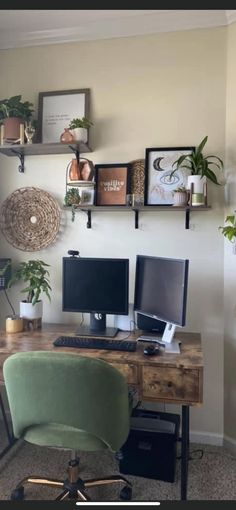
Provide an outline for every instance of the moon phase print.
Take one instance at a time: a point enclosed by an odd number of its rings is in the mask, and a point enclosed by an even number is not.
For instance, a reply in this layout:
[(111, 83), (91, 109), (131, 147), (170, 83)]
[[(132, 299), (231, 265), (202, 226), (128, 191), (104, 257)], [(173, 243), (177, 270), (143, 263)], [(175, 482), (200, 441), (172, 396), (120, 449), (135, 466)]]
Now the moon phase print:
[(168, 206), (173, 205), (174, 200), (173, 195), (173, 191), (177, 188), (182, 187), (186, 187), (187, 181), (188, 171), (181, 168), (171, 176), (173, 169), (173, 164), (180, 156), (190, 154), (194, 147), (177, 147), (172, 148), (146, 148), (145, 169), (145, 205), (159, 205)]

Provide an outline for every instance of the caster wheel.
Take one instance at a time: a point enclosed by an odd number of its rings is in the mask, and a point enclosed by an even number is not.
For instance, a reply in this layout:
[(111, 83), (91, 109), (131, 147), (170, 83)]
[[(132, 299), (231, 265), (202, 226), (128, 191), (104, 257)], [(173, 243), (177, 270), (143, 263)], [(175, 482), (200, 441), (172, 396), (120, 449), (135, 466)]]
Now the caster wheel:
[(128, 486), (124, 486), (126, 487), (123, 487), (120, 493), (120, 500), (125, 501), (131, 501), (132, 499), (132, 488)]
[(118, 462), (119, 461), (123, 460), (124, 456), (122, 451), (120, 450), (121, 451), (117, 451), (115, 454), (115, 458)]
[(23, 500), (24, 498), (24, 487), (22, 486), (12, 491), (10, 500)]

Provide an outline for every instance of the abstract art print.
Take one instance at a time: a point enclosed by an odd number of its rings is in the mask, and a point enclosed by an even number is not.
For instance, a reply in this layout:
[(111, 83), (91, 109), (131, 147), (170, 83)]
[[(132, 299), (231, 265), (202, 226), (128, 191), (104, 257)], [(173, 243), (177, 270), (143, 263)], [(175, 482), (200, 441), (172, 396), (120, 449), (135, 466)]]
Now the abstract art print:
[(173, 195), (173, 191), (177, 188), (186, 186), (188, 173), (182, 167), (171, 176), (171, 172), (173, 171), (173, 164), (180, 156), (189, 154), (195, 147), (178, 147), (176, 148), (146, 148), (145, 169), (145, 205), (165, 205), (163, 206), (173, 205), (174, 200)]

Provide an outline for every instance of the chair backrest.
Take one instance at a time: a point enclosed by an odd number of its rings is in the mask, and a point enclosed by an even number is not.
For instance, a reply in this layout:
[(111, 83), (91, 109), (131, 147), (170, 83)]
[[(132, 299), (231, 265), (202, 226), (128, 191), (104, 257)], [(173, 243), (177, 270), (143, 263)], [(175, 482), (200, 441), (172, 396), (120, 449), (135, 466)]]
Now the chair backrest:
[(71, 426), (99, 437), (113, 451), (117, 451), (125, 441), (129, 433), (130, 421), (128, 390), (126, 382), (122, 374), (116, 369), (103, 360), (62, 352), (35, 351), (13, 354), (4, 362), (3, 371), (15, 437), (24, 437), (24, 432), (29, 426), (54, 423)]

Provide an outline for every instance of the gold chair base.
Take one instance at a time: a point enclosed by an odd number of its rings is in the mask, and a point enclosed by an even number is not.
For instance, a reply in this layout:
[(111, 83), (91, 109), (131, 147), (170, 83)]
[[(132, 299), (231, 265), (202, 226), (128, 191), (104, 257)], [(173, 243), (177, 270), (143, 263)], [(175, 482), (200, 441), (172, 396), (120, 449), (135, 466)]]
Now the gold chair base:
[[(24, 485), (28, 483), (31, 484), (39, 485), (63, 489), (65, 489), (57, 496), (56, 501), (62, 501), (67, 499), (71, 499), (87, 501), (91, 501), (91, 499), (87, 493), (86, 490), (92, 487), (102, 486), (117, 483), (122, 483), (131, 489), (131, 485), (129, 481), (122, 476), (116, 475), (104, 478), (83, 480), (78, 476), (79, 472), (79, 462), (74, 460), (69, 462), (68, 469), (68, 479), (64, 480), (52, 479), (34, 476), (30, 476), (23, 479), (18, 483), (14, 492), (24, 490)], [(16, 496), (11, 499), (18, 499)], [(23, 497), (19, 497), (19, 499), (23, 499)]]

